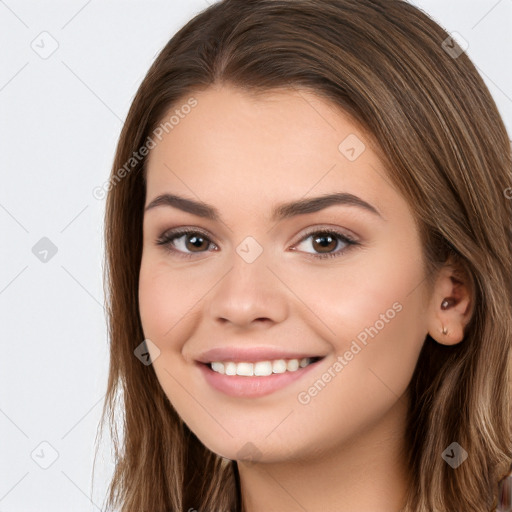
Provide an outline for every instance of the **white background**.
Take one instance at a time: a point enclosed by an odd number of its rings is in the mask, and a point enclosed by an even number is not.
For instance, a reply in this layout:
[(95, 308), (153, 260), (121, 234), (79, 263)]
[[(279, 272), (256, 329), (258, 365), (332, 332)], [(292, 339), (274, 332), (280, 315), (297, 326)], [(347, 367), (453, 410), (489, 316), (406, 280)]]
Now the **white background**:
[[(102, 280), (104, 200), (93, 198), (92, 190), (108, 179), (118, 136), (133, 96), (156, 54), (185, 22), (209, 4), (204, 0), (126, 1), (101, 0), (45, 1), (0, 0), (0, 153), (1, 157), (0, 214), (1, 241), (0, 262), (0, 318), (1, 322), (0, 391), (0, 512), (63, 511), (99, 511), (113, 465), (106, 450), (104, 459), (98, 459), (94, 493), (91, 498), (93, 447), (106, 386), (108, 356)], [(423, 0), (419, 5), (450, 32), (457, 32), (469, 43), (468, 54), (476, 64), (497, 103), (511, 135), (512, 122), (512, 1)], [(45, 236), (58, 251), (44, 263), (31, 250)], [(52, 37), (59, 46), (47, 59), (36, 53), (51, 49)], [(53, 450), (59, 455), (46, 470), (38, 465), (51, 463)]]

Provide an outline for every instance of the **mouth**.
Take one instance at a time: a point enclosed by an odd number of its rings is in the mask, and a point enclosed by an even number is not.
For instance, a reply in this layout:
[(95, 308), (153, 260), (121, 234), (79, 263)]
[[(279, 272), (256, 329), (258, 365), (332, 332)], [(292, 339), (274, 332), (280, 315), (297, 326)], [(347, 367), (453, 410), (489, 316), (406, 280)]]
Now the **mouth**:
[(219, 361), (206, 363), (211, 370), (222, 375), (233, 376), (237, 375), (249, 377), (256, 376), (268, 376), (274, 374), (281, 374), (287, 372), (294, 372), (315, 363), (324, 357), (307, 357), (299, 359), (282, 359), (251, 362), (236, 362), (232, 361), (224, 362)]
[(246, 362), (222, 361), (198, 362), (199, 367), (207, 383), (216, 390), (230, 396), (252, 398), (267, 395), (287, 386), (297, 380), (303, 378), (316, 368), (327, 356), (318, 356), (314, 357), (305, 357), (298, 359), (281, 359)]

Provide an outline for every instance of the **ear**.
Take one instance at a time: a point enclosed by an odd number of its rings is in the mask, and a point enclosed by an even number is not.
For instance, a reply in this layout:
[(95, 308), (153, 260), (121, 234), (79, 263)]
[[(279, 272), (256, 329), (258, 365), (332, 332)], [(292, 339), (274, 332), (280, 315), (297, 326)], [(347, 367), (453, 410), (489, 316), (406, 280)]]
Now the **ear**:
[(461, 266), (448, 262), (439, 272), (431, 295), (428, 312), (428, 334), (440, 344), (453, 345), (461, 342), (464, 338), (464, 328), (469, 323), (473, 310), (473, 304), (472, 289), (468, 274)]

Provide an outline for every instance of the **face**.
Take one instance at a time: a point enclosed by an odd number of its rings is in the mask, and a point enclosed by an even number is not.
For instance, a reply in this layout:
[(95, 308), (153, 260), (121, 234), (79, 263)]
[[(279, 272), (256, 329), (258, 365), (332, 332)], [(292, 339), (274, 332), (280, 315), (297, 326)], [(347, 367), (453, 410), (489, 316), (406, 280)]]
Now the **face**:
[[(149, 155), (139, 292), (140, 315), (156, 375), (167, 397), (187, 425), (210, 450), (233, 460), (248, 455), (263, 461), (302, 459), (340, 448), (396, 410), (409, 382), (428, 330), (425, 312), (428, 301), (420, 240), (411, 210), (386, 175), (385, 169), (364, 134), (338, 109), (310, 92), (291, 90), (268, 93), (255, 98), (242, 91), (224, 86), (196, 94), (197, 105), (165, 134)], [(167, 194), (185, 199), (159, 198)]]

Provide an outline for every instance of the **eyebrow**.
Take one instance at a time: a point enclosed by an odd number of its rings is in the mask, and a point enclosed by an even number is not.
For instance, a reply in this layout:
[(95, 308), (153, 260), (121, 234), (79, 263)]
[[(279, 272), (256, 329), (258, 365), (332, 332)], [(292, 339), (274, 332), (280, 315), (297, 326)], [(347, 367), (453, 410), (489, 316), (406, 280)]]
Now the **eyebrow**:
[[(334, 193), (317, 197), (299, 200), (281, 204), (276, 206), (272, 212), (271, 221), (275, 222), (290, 218), (299, 215), (313, 213), (324, 209), (334, 205), (340, 205), (357, 207), (384, 219), (378, 210), (373, 206), (359, 197), (349, 193)], [(162, 206), (173, 207), (194, 215), (214, 221), (221, 221), (221, 216), (218, 210), (213, 206), (203, 202), (194, 200), (176, 195), (167, 193), (158, 196), (154, 199), (145, 207), (144, 212)]]

